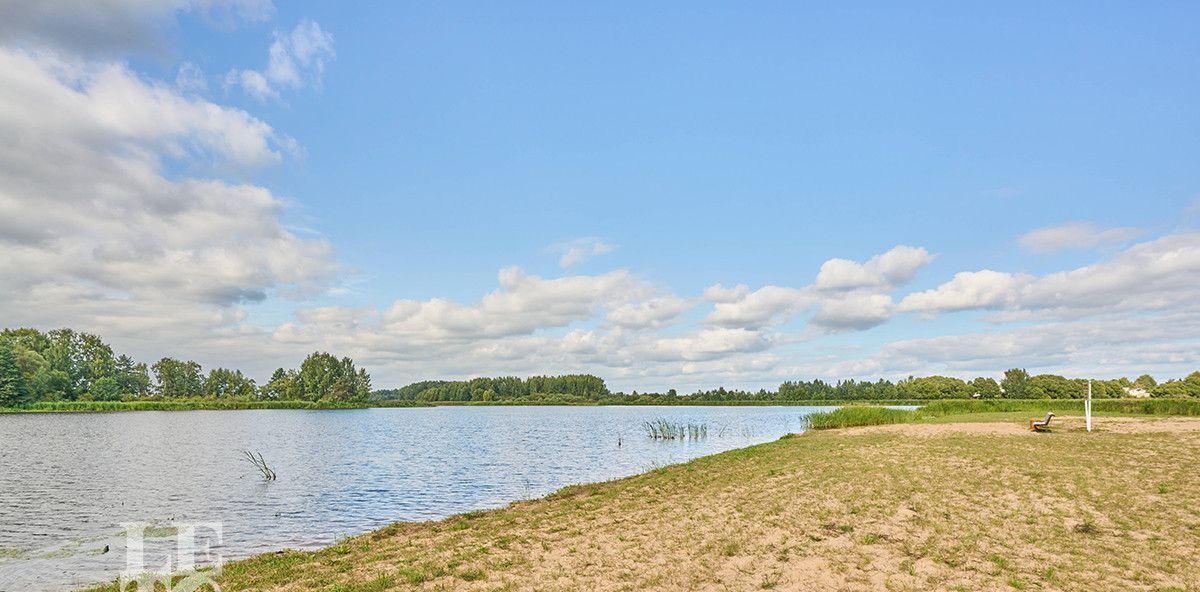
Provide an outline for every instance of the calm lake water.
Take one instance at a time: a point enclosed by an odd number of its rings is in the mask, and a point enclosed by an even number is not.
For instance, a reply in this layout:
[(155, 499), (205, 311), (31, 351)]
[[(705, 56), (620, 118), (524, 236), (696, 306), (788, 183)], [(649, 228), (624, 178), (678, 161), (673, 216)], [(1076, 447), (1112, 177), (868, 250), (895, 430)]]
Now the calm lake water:
[[(0, 591), (66, 590), (115, 579), (126, 564), (124, 522), (153, 523), (145, 545), (175, 545), (174, 525), (189, 522), (221, 523), (221, 541), (208, 541), (225, 560), (283, 548), (315, 548), (398, 521), (428, 520), (544, 495), (569, 484), (618, 478), (700, 456), (772, 440), (803, 428), (802, 417), (827, 407), (441, 407), (321, 411), (267, 410), (0, 415)], [(641, 423), (658, 418), (708, 424), (708, 438), (696, 441), (651, 441)], [(240, 454), (242, 450), (260, 452), (279, 478), (266, 483)]]

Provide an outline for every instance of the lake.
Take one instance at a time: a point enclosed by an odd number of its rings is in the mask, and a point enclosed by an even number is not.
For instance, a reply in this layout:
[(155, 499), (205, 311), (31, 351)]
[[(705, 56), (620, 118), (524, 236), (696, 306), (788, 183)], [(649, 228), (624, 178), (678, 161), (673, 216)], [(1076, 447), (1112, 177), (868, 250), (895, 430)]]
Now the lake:
[[(502, 506), (514, 500), (540, 497), (569, 484), (608, 480), (705, 455), (768, 441), (803, 429), (803, 416), (829, 407), (453, 407), (340, 410), (249, 410), (0, 415), (0, 591), (68, 590), (115, 579), (126, 564), (124, 522), (151, 523), (146, 545), (174, 544), (174, 525), (189, 522), (220, 523), (221, 541), (209, 541), (220, 556), (230, 559), (283, 548), (315, 548), (398, 521), (434, 520), (461, 512)], [(657, 418), (708, 425), (708, 438), (682, 441), (652, 441), (642, 423)], [(260, 453), (279, 478), (266, 482), (242, 455), (243, 449)]]

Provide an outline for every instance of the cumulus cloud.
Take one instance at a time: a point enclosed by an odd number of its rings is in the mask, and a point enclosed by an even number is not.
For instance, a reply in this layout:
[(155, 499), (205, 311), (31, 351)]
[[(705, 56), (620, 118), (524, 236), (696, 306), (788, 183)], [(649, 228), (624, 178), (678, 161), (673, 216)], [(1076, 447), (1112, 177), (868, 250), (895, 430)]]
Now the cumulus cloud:
[(1134, 376), (1148, 371), (1169, 376), (1186, 368), (1200, 365), (1200, 313), (1188, 309), (1159, 314), (1143, 315), (1109, 315), (1094, 319), (1053, 322), (985, 332), (974, 332), (898, 341), (887, 345), (878, 357), (879, 368), (883, 371), (907, 372), (915, 368), (941, 368), (956, 374), (996, 374), (1001, 368), (1022, 367), (1079, 375), (1100, 372), (1108, 376)]
[(260, 22), (270, 19), (275, 10), (270, 0), (59, 0), (43, 2), (29, 2), (18, 0), (0, 0), (0, 43), (47, 47), (80, 55), (111, 54), (152, 49), (161, 43), (160, 33), (174, 21), (177, 13), (186, 12), (198, 15), (209, 22), (223, 26), (231, 26), (240, 22)]
[(607, 320), (610, 324), (629, 329), (656, 329), (674, 324), (684, 312), (691, 308), (692, 304), (689, 300), (672, 295), (668, 295), (637, 302), (632, 302), (619, 306), (608, 313)]
[(769, 285), (752, 292), (737, 289), (731, 293), (718, 285), (708, 288), (705, 293), (721, 299), (715, 303), (712, 311), (705, 319), (706, 323), (722, 327), (755, 329), (784, 320), (812, 302), (806, 292), (798, 289)]
[(278, 98), (282, 89), (294, 90), (309, 86), (320, 87), (326, 63), (335, 57), (332, 35), (322, 29), (315, 21), (303, 20), (289, 33), (275, 32), (275, 38), (268, 51), (268, 65), (261, 71), (251, 69), (233, 70), (226, 75), (226, 86), (239, 86), (248, 94), (261, 101)]
[(714, 328), (700, 331), (690, 335), (659, 338), (640, 348), (643, 354), (650, 359), (661, 361), (674, 361), (679, 360), (692, 361), (716, 359), (730, 354), (763, 351), (770, 347), (770, 341), (761, 332), (740, 328)]
[(569, 241), (557, 243), (549, 247), (548, 251), (561, 255), (558, 261), (560, 268), (566, 269), (582, 263), (592, 257), (612, 252), (616, 249), (615, 245), (595, 237), (585, 237)]
[(959, 273), (950, 281), (931, 290), (910, 294), (899, 304), (902, 311), (937, 313), (976, 309), (1001, 310), (1032, 315), (1069, 317), (1126, 310), (1153, 310), (1179, 306), (1194, 302), (1200, 282), (1200, 233), (1180, 233), (1137, 244), (1095, 264), (1039, 277), (986, 270)]
[(953, 279), (933, 289), (910, 294), (901, 301), (898, 309), (905, 312), (939, 313), (975, 309), (999, 308), (1015, 299), (1019, 290), (1033, 279), (1029, 276), (986, 270), (956, 273)]
[(1072, 222), (1035, 229), (1021, 236), (1018, 241), (1024, 249), (1035, 252), (1046, 253), (1075, 249), (1088, 249), (1109, 244), (1121, 243), (1135, 238), (1143, 233), (1140, 229), (1129, 227), (1103, 228), (1089, 222)]
[(900, 245), (882, 254), (872, 257), (864, 263), (838, 258), (828, 260), (821, 267), (815, 282), (815, 288), (832, 291), (877, 288), (887, 289), (902, 286), (912, 280), (918, 270), (932, 261), (934, 257), (923, 248)]
[[(201, 335), (216, 339), (222, 330), (238, 331), (245, 314), (238, 305), (262, 300), (273, 294), (319, 291), (340, 270), (327, 241), (296, 237), (279, 222), (284, 203), (264, 187), (197, 177), (174, 178), (165, 172), (167, 162), (250, 169), (279, 162), (289, 141), (249, 114), (181, 94), (176, 88), (144, 79), (120, 64), (63, 60), (0, 47), (0, 138), (0, 219), (0, 278), (0, 315), (6, 319), (81, 327), (118, 335), (146, 327), (178, 329), (177, 338)], [(195, 322), (188, 332), (179, 328), (185, 322)]]
[(721, 284), (717, 284), (707, 288), (703, 291), (702, 296), (705, 300), (716, 303), (733, 303), (743, 300), (749, 293), (749, 287), (743, 284), (740, 284), (731, 288), (726, 288)]
[(884, 323), (892, 317), (894, 307), (890, 296), (883, 294), (852, 294), (837, 298), (826, 299), (812, 319), (813, 324), (833, 332), (858, 331), (869, 329)]
[(500, 288), (484, 296), (477, 304), (465, 305), (442, 299), (424, 301), (398, 300), (383, 313), (383, 331), (392, 336), (425, 341), (455, 341), (529, 334), (540, 328), (559, 327), (592, 318), (601, 307), (623, 302), (636, 295), (649, 293), (649, 286), (622, 270), (594, 276), (572, 276), (550, 279), (529, 275), (515, 267), (501, 270), (499, 277)]

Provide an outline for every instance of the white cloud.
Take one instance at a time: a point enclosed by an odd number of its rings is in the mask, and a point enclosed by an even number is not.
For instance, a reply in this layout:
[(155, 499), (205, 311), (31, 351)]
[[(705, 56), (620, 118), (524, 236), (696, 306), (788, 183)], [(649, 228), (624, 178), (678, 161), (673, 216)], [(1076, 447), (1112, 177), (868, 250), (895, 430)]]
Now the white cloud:
[(956, 274), (952, 280), (930, 290), (910, 294), (901, 301), (898, 309), (905, 312), (921, 312), (934, 313), (949, 312), (973, 309), (999, 308), (1016, 298), (1020, 289), (1033, 279), (1029, 276), (1017, 275), (984, 269), (976, 272), (961, 272)]
[(840, 332), (856, 330), (861, 331), (883, 324), (891, 318), (894, 307), (890, 296), (883, 294), (850, 294), (835, 298), (831, 298), (824, 301), (812, 319), (813, 324), (834, 332)]
[(599, 238), (591, 237), (585, 237), (569, 241), (554, 244), (547, 248), (549, 252), (560, 254), (559, 267), (564, 269), (572, 267), (582, 263), (592, 257), (609, 253), (615, 250), (616, 246)]
[(1022, 247), (1030, 251), (1044, 253), (1075, 249), (1089, 249), (1104, 245), (1124, 242), (1135, 238), (1143, 233), (1140, 229), (1130, 227), (1102, 228), (1090, 222), (1070, 222), (1036, 229), (1021, 236), (1019, 242)]
[(1181, 310), (1162, 314), (1110, 315), (1092, 319), (1045, 323), (982, 333), (971, 333), (898, 341), (886, 346), (880, 356), (880, 368), (886, 371), (902, 371), (944, 369), (960, 375), (997, 374), (1006, 367), (1023, 367), (1036, 371), (1053, 371), (1074, 375), (1135, 376), (1144, 372), (1153, 372), (1161, 376), (1169, 376), (1200, 365), (1200, 316), (1196, 311)]
[(190, 166), (248, 169), (280, 162), (286, 143), (270, 126), (246, 113), (180, 94), (176, 88), (143, 79), (122, 65), (58, 59), (0, 47), (0, 137), (12, 139), (0, 143), (0, 256), (0, 316), (10, 323), (76, 327), (156, 343), (164, 352), (187, 345), (201, 351), (213, 344), (246, 335), (244, 303), (260, 301), (272, 295), (319, 291), (340, 271), (328, 242), (297, 237), (280, 224), (283, 202), (266, 189), (251, 184), (193, 177), (172, 178), (165, 171), (166, 162), (183, 162)]
[(246, 92), (260, 101), (279, 98), (281, 89), (294, 90), (309, 86), (320, 87), (326, 63), (335, 57), (332, 35), (322, 29), (315, 21), (303, 20), (288, 34), (277, 32), (268, 52), (268, 66), (262, 71), (247, 69), (230, 71), (226, 76), (226, 86), (238, 85)]
[(954, 279), (932, 290), (911, 294), (902, 301), (899, 308), (904, 311), (934, 313), (976, 309), (1002, 310), (1019, 313), (1068, 317), (1125, 310), (1154, 310), (1179, 306), (1194, 302), (1200, 291), (1200, 233), (1181, 233), (1137, 244), (1099, 263), (1039, 277), (986, 270), (956, 274)]
[(737, 291), (740, 298), (733, 300), (734, 295), (717, 285), (706, 290), (704, 294), (724, 300), (715, 302), (712, 312), (704, 319), (708, 324), (729, 328), (757, 329), (784, 320), (811, 303), (811, 300), (804, 291), (792, 288), (767, 285), (753, 292)]
[(821, 267), (815, 282), (815, 288), (831, 291), (863, 289), (886, 289), (901, 286), (912, 280), (918, 270), (932, 261), (934, 257), (923, 248), (899, 245), (884, 253), (873, 257), (861, 264), (851, 260), (837, 258), (826, 261)]
[(225, 83), (227, 87), (236, 85), (240, 85), (246, 93), (261, 101), (277, 98), (279, 97), (279, 93), (267, 80), (261, 73), (253, 70), (242, 70), (240, 71), (232, 71), (226, 75)]
[(716, 303), (733, 303), (743, 300), (749, 293), (749, 287), (743, 284), (740, 284), (731, 288), (726, 288), (721, 284), (717, 284), (704, 289), (702, 296), (705, 300)]
[(68, 0), (38, 1), (6, 0), (0, 3), (0, 42), (48, 47), (77, 54), (115, 53), (150, 50), (161, 44), (160, 32), (173, 22), (178, 12), (189, 12), (219, 26), (231, 26), (241, 22), (260, 22), (270, 19), (275, 9), (269, 0)]
[(198, 94), (206, 92), (208, 88), (206, 76), (200, 68), (194, 63), (185, 61), (179, 66), (175, 81), (175, 86), (180, 92)]
[(632, 302), (624, 304), (610, 311), (607, 316), (607, 321), (613, 325), (629, 329), (653, 329), (668, 326), (675, 323), (685, 311), (691, 308), (692, 304), (689, 300), (672, 295), (668, 295), (637, 302)]
[(642, 348), (642, 353), (651, 360), (664, 361), (693, 361), (717, 359), (731, 354), (762, 351), (770, 348), (770, 341), (761, 332), (740, 328), (715, 328), (700, 331), (690, 335), (675, 337), (664, 337), (653, 341)]
[(418, 342), (450, 342), (531, 334), (538, 329), (564, 327), (573, 322), (591, 319), (602, 309), (618, 306), (634, 298), (651, 294), (650, 286), (623, 270), (592, 276), (582, 275), (551, 279), (528, 275), (518, 268), (505, 268), (499, 274), (500, 288), (486, 295), (478, 303), (467, 305), (437, 298), (425, 301), (397, 300), (382, 315), (382, 331), (386, 336)]
[(1054, 310), (1066, 314), (1090, 311), (1130, 310), (1134, 309), (1149, 310), (1194, 304), (1200, 293), (1200, 233), (1180, 233), (1137, 244), (1101, 262), (1073, 270), (1049, 274), (1025, 287), (1016, 305), (1021, 308)]

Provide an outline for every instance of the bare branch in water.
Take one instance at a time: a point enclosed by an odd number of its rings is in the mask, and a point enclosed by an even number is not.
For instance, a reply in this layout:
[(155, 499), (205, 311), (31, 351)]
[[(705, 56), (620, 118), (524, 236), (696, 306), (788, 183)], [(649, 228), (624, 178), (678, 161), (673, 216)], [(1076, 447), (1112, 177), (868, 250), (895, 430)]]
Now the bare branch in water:
[(277, 476), (275, 472), (267, 466), (261, 454), (256, 455), (252, 452), (247, 450), (242, 450), (243, 454), (248, 461), (255, 466), (255, 467), (266, 481), (275, 481)]

